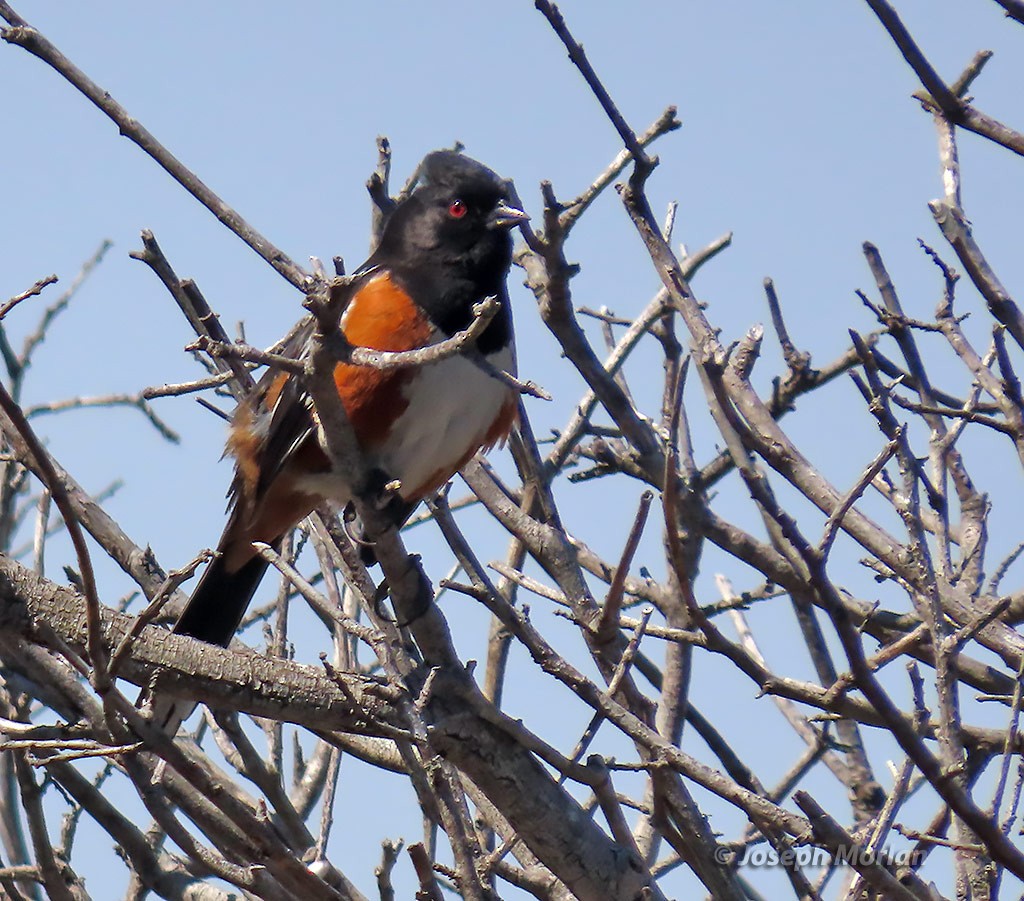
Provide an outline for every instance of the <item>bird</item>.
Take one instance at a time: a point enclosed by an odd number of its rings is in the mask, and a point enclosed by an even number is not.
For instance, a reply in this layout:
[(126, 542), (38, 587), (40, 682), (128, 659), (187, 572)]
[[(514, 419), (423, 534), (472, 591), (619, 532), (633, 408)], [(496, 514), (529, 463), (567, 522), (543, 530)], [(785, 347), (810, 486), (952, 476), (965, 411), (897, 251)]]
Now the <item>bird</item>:
[[(409, 351), (438, 343), (471, 325), (474, 305), (493, 296), (501, 305), (476, 342), (476, 352), (488, 365), (480, 367), (470, 355), (457, 354), (429, 364), (384, 370), (339, 361), (334, 368), (335, 385), (370, 471), (397, 482), (398, 520), (404, 520), (420, 501), (442, 486), (477, 453), (505, 441), (517, 419), (518, 394), (508, 381), (496, 378), (493, 369), (516, 375), (513, 323), (506, 284), (512, 258), (512, 229), (530, 218), (510, 200), (508, 184), (487, 166), (455, 150), (430, 152), (419, 165), (417, 187), (393, 208), (371, 257), (353, 273), (354, 285), (339, 325), (349, 344), (384, 351)], [(236, 460), (227, 521), (217, 549), (173, 627), (175, 633), (225, 647), (230, 643), (269, 564), (252, 542), (279, 547), (283, 537), (325, 500), (343, 508), (350, 500), (350, 478), (332, 468), (314, 406), (299, 377), (270, 368), (238, 406), (230, 422), (226, 452)], [(299, 359), (308, 354), (315, 326), (308, 318), (279, 351)]]

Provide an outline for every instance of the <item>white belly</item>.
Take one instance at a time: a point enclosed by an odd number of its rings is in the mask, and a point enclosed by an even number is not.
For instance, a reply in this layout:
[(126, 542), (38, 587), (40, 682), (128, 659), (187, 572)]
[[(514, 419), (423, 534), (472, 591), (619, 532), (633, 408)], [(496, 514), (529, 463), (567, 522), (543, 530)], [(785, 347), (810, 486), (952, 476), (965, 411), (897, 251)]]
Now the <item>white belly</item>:
[[(470, 449), (481, 447), (501, 409), (513, 396), (510, 388), (462, 356), (456, 355), (435, 364), (422, 367), (407, 389), (408, 406), (393, 427), (380, 455), (378, 465), (403, 485), (402, 496), (416, 491), (441, 470), (451, 471)], [(511, 350), (506, 348), (487, 357), (488, 363), (514, 375), (515, 361)]]
[[(401, 482), (403, 498), (415, 495), (440, 473), (452, 473), (468, 451), (481, 448), (504, 405), (515, 399), (513, 390), (461, 355), (455, 355), (436, 363), (420, 367), (405, 389), (408, 406), (395, 422), (383, 444), (367, 457), (367, 463)], [(325, 496), (342, 505), (351, 500), (351, 485), (345, 473), (323, 472), (301, 476), (298, 488), (311, 494)], [(515, 375), (515, 358), (510, 347), (485, 357), (493, 367)]]

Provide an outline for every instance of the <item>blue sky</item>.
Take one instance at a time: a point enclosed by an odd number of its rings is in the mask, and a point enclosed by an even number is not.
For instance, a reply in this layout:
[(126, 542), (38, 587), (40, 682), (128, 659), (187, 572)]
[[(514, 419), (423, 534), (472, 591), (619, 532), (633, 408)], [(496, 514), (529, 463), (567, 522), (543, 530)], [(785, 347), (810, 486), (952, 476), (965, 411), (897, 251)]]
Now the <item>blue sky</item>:
[[(548, 178), (563, 199), (580, 192), (620, 149), (617, 137), (541, 16), (527, 2), (325, 3), (275, 4), (220, 2), (58, 4), (20, 0), (15, 7), (258, 229), (298, 261), (341, 254), (354, 267), (367, 253), (368, 203), (363, 185), (375, 162), (375, 136), (391, 138), (396, 180), (404, 179), (425, 152), (461, 140), (469, 153), (515, 180), (529, 212), (540, 213), (538, 182)], [(859, 247), (867, 239), (880, 246), (909, 314), (930, 316), (942, 286), (915, 239), (942, 244), (925, 203), (941, 193), (932, 121), (909, 96), (918, 83), (864, 3), (656, 1), (626, 6), (567, 0), (561, 8), (629, 122), (640, 131), (673, 103), (684, 126), (656, 146), (662, 162), (649, 187), (657, 208), (679, 201), (675, 238), (693, 248), (732, 230), (734, 246), (703, 271), (694, 286), (729, 341), (768, 318), (760, 281), (774, 277), (794, 340), (821, 365), (847, 346), (850, 326), (866, 332), (875, 325), (852, 292), (872, 284)], [(187, 324), (147, 268), (127, 258), (143, 228), (151, 228), (180, 275), (193, 277), (231, 332), (241, 319), (252, 344), (270, 344), (300, 316), (300, 297), (59, 77), (19, 49), (0, 45), (4, 138), (0, 146), (0, 298), (55, 270), (65, 286), (104, 238), (115, 245), (42, 347), (25, 389), (28, 403), (126, 390), (196, 377), (200, 371), (181, 348), (192, 338)], [(165, 568), (179, 566), (218, 537), (230, 467), (218, 462), (224, 427), (191, 399), (157, 401), (160, 414), (184, 436), (180, 446), (167, 445), (131, 410), (77, 412), (37, 421), (56, 457), (91, 491), (125, 479), (109, 510), (139, 544), (151, 544)], [(980, 48), (996, 55), (974, 88), (979, 108), (1020, 127), (1024, 31), (983, 0), (899, 0), (899, 11), (939, 72), (951, 80)], [(575, 303), (635, 315), (659, 286), (645, 252), (612, 191), (581, 222), (567, 251), (583, 268), (573, 285)], [(1011, 291), (1024, 280), (1020, 241), (1024, 186), (1017, 158), (966, 134), (960, 140), (966, 210), (993, 266)], [(866, 411), (843, 409), (853, 390), (842, 384), (826, 397), (808, 400), (785, 427), (839, 486), (851, 484), (882, 443)], [(798, 754), (796, 741), (768, 703), (750, 704), (754, 689), (716, 661), (699, 662), (694, 701), (722, 710), (735, 706), (768, 784)], [(542, 329), (531, 296), (512, 275), (521, 371), (556, 397), (528, 405), (538, 434), (565, 422), (582, 388)], [(595, 547), (614, 556), (627, 531), (638, 487), (603, 483), (558, 491), (570, 526)], [(377, 810), (359, 827), (340, 821), (333, 841), (337, 862), (368, 891), (381, 837), (416, 833), (415, 817), (399, 828)], [(1014, 516), (1020, 481), (1001, 444), (991, 445), (991, 467), (975, 475), (1000, 497), (993, 514), (994, 560), (1020, 539)], [(534, 711), (536, 728), (569, 749), (588, 715), (560, 696), (548, 711)], [(789, 619), (756, 614), (751, 619), (771, 661), (807, 676), (806, 662), (786, 659)], [(483, 654), (487, 619), (455, 598), (446, 608), (466, 657)], [(641, 351), (631, 371), (634, 391), (654, 409), (659, 368), (654, 344)], [(700, 584), (712, 601), (716, 566), (747, 588), (745, 573), (709, 553)], [(724, 485), (716, 502), (725, 516), (751, 518), (741, 490)], [(439, 538), (427, 527), (409, 541), (445, 572)], [(4, 323), (15, 336), (31, 329), (39, 301), (29, 301)], [(524, 709), (539, 682), (522, 660), (524, 674), (509, 700)], [(469, 519), (489, 544), (485, 560), (503, 555), (504, 538), (479, 518)], [(131, 589), (128, 580), (107, 566), (103, 592), (110, 603)], [(715, 452), (712, 426), (695, 415), (695, 437), (703, 460)], [(874, 584), (852, 563), (837, 579), (870, 597)], [(767, 341), (758, 383), (766, 388), (781, 363)], [(733, 836), (740, 822), (728, 809), (715, 808), (714, 826)], [(567, 626), (548, 624), (568, 654), (577, 645)], [(966, 375), (950, 364), (946, 388), (963, 392)], [(344, 763), (341, 789), (356, 792), (356, 767)], [(964, 286), (960, 309), (978, 309), (978, 297)], [(396, 780), (389, 780), (396, 806), (409, 800)], [(106, 876), (82, 867), (94, 892)], [(52, 553), (49, 574), (59, 579), (60, 552)], [(687, 875), (666, 887), (686, 896)], [(834, 798), (835, 786), (821, 782), (822, 799)], [(550, 612), (534, 597), (538, 618)]]

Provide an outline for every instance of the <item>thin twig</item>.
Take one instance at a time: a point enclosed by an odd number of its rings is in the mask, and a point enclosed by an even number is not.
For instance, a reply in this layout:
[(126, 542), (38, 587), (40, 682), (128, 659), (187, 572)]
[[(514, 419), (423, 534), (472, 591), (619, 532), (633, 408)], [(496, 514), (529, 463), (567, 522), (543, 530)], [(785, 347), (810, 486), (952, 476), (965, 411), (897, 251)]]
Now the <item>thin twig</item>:
[(599, 641), (611, 641), (612, 634), (618, 630), (618, 624), (628, 571), (640, 542), (653, 498), (653, 491), (644, 491), (641, 496), (640, 503), (604, 602), (596, 629)]
[(10, 299), (0, 306), (0, 321), (17, 305), (30, 297), (39, 295), (46, 287), (57, 282), (59, 277), (55, 274), (51, 274), (38, 280), (28, 289), (11, 297)]
[(99, 597), (90, 555), (85, 538), (63, 482), (58, 476), (51, 460), (19, 407), (1, 383), (0, 386), (0, 407), (31, 453), (36, 467), (42, 474), (42, 480), (61, 514), (75, 550), (86, 604), (86, 616), (88, 632), (88, 649), (93, 669), (92, 678), (97, 691), (105, 692), (109, 687), (106, 652), (102, 641)]
[(137, 120), (129, 114), (110, 94), (94, 82), (45, 37), (22, 18), (5, 2), (0, 2), (0, 14), (12, 27), (2, 30), (3, 40), (21, 47), (53, 68), (84, 95), (118, 126), (119, 133), (135, 143), (226, 226), (296, 288), (305, 291), (310, 276), (252, 227), (174, 156)]

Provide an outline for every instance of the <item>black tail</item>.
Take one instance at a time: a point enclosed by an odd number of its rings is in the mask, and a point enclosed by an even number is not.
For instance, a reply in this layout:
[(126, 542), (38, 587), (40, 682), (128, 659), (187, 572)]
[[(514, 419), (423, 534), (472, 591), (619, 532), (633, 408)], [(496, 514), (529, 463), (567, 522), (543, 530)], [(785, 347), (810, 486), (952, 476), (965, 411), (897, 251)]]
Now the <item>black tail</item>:
[(233, 573), (229, 571), (225, 563), (225, 555), (219, 554), (207, 567), (175, 625), (173, 631), (178, 634), (194, 637), (202, 641), (225, 647), (229, 645), (268, 566), (267, 560), (257, 555)]

